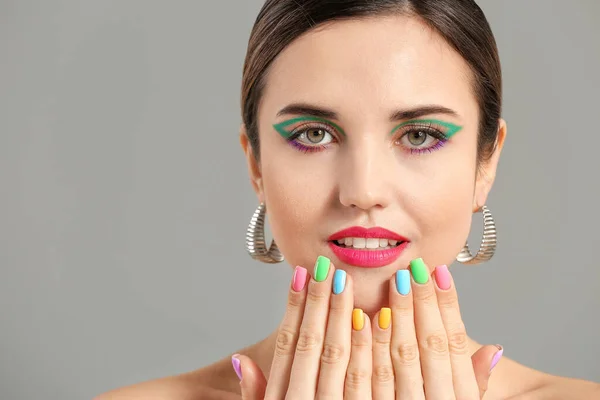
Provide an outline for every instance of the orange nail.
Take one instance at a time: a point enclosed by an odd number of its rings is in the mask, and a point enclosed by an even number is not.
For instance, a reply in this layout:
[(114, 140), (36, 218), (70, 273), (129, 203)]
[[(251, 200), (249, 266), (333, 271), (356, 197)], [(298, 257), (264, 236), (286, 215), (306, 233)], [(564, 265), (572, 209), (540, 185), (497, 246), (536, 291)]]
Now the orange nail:
[(384, 330), (388, 328), (390, 326), (391, 318), (391, 309), (389, 308), (385, 308), (385, 307), (380, 310), (378, 322), (379, 323), (379, 327)]
[(364, 325), (364, 317), (363, 310), (361, 309), (354, 309), (352, 315), (352, 321), (353, 329), (357, 331), (359, 331), (363, 329)]

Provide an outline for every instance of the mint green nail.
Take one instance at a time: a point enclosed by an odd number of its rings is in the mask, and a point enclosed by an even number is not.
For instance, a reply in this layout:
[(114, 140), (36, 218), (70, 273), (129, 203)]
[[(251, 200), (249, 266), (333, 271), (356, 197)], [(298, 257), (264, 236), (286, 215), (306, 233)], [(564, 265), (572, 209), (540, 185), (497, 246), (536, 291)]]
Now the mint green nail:
[(429, 271), (422, 258), (418, 258), (411, 261), (410, 266), (412, 275), (415, 281), (420, 284), (424, 284), (428, 282), (429, 276)]
[(319, 256), (316, 261), (314, 271), (314, 279), (318, 282), (322, 282), (327, 278), (330, 265), (330, 259), (323, 256)]

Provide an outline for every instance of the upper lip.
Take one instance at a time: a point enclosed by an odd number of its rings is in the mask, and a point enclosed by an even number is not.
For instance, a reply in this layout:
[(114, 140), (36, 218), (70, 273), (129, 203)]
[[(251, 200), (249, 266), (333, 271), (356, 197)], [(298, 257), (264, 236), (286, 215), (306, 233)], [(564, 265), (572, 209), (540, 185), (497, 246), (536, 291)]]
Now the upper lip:
[(402, 242), (408, 241), (409, 240), (400, 235), (394, 232), (381, 227), (377, 227), (367, 228), (358, 226), (355, 226), (339, 231), (331, 235), (328, 240), (333, 241), (341, 239), (350, 237), (367, 238), (372, 238), (387, 239), (396, 240)]

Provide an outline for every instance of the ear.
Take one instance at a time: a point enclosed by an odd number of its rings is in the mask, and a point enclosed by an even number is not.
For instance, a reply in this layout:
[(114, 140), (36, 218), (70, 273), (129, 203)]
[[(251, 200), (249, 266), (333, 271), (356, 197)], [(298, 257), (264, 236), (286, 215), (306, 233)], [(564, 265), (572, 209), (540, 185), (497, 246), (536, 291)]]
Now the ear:
[(507, 132), (506, 120), (502, 119), (499, 119), (498, 130), (495, 148), (491, 158), (478, 168), (477, 177), (473, 202), (473, 212), (480, 210), (482, 206), (486, 204), (487, 198), (495, 180), (497, 168), (501, 152), (503, 148)]
[(246, 157), (248, 170), (251, 183), (254, 190), (257, 195), (259, 202), (264, 202), (264, 195), (262, 181), (262, 176), (260, 168), (260, 165), (255, 156), (250, 142), (248, 137), (246, 128), (243, 123), (240, 128), (240, 134), (239, 138), (242, 149), (244, 152)]

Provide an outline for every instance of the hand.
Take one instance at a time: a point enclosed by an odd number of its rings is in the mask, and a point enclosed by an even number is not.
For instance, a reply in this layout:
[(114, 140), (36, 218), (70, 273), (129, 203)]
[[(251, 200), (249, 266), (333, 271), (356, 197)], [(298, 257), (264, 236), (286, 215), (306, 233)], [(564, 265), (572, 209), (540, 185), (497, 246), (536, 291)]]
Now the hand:
[(374, 333), (380, 348), (374, 352), (374, 364), (393, 366), (395, 377), (394, 385), (389, 385), (380, 393), (373, 392), (376, 399), (456, 399), (465, 400), (482, 398), (486, 390), (491, 370), (499, 360), (502, 349), (495, 346), (484, 346), (471, 357), (465, 327), (460, 314), (456, 289), (452, 278), (446, 266), (436, 267), (432, 278), (423, 260), (419, 259), (411, 261), (410, 271), (401, 269), (390, 282), (389, 296), (392, 313), (392, 329), (385, 336), (375, 328)]
[[(318, 282), (323, 276), (311, 280), (307, 290), (301, 287), (305, 282), (305, 270), (297, 267), (288, 300), (288, 309), (279, 330), (277, 344), (268, 384), (259, 368), (248, 357), (240, 356), (242, 377), (242, 399), (310, 399), (323, 397), (355, 399), (425, 399), (436, 399), (440, 398), (479, 399), (486, 390), (492, 358), (500, 351), (494, 346), (483, 347), (471, 358), (468, 351), (466, 338), (451, 277), (443, 267), (436, 270), (436, 285), (432, 282), (426, 267), (417, 260), (411, 264), (414, 280), (406, 269), (390, 280), (390, 307), (376, 313), (372, 325), (359, 309), (352, 311), (352, 282), (349, 276), (345, 278), (345, 286), (334, 283), (334, 294), (330, 295), (332, 274), (339, 278), (345, 273), (330, 268), (324, 281)], [(353, 328), (350, 333), (350, 314)]]
[[(360, 315), (354, 312), (355, 322), (364, 322), (363, 330), (352, 330), (350, 322), (353, 315), (353, 287), (351, 277), (341, 270), (336, 270), (327, 258), (319, 257), (316, 263), (312, 279), (307, 283), (307, 270), (301, 267), (296, 268), (288, 296), (287, 310), (278, 331), (275, 352), (268, 382), (256, 364), (246, 356), (237, 356), (241, 379), (242, 398), (246, 400), (269, 399), (273, 400), (288, 399), (309, 399), (320, 398), (342, 398), (346, 382), (358, 381), (355, 377), (362, 377), (365, 370), (370, 373), (371, 354), (370, 327), (368, 318), (360, 319)], [(369, 380), (353, 386), (346, 392), (346, 398), (365, 399), (360, 394), (368, 392), (370, 397), (371, 384)]]

